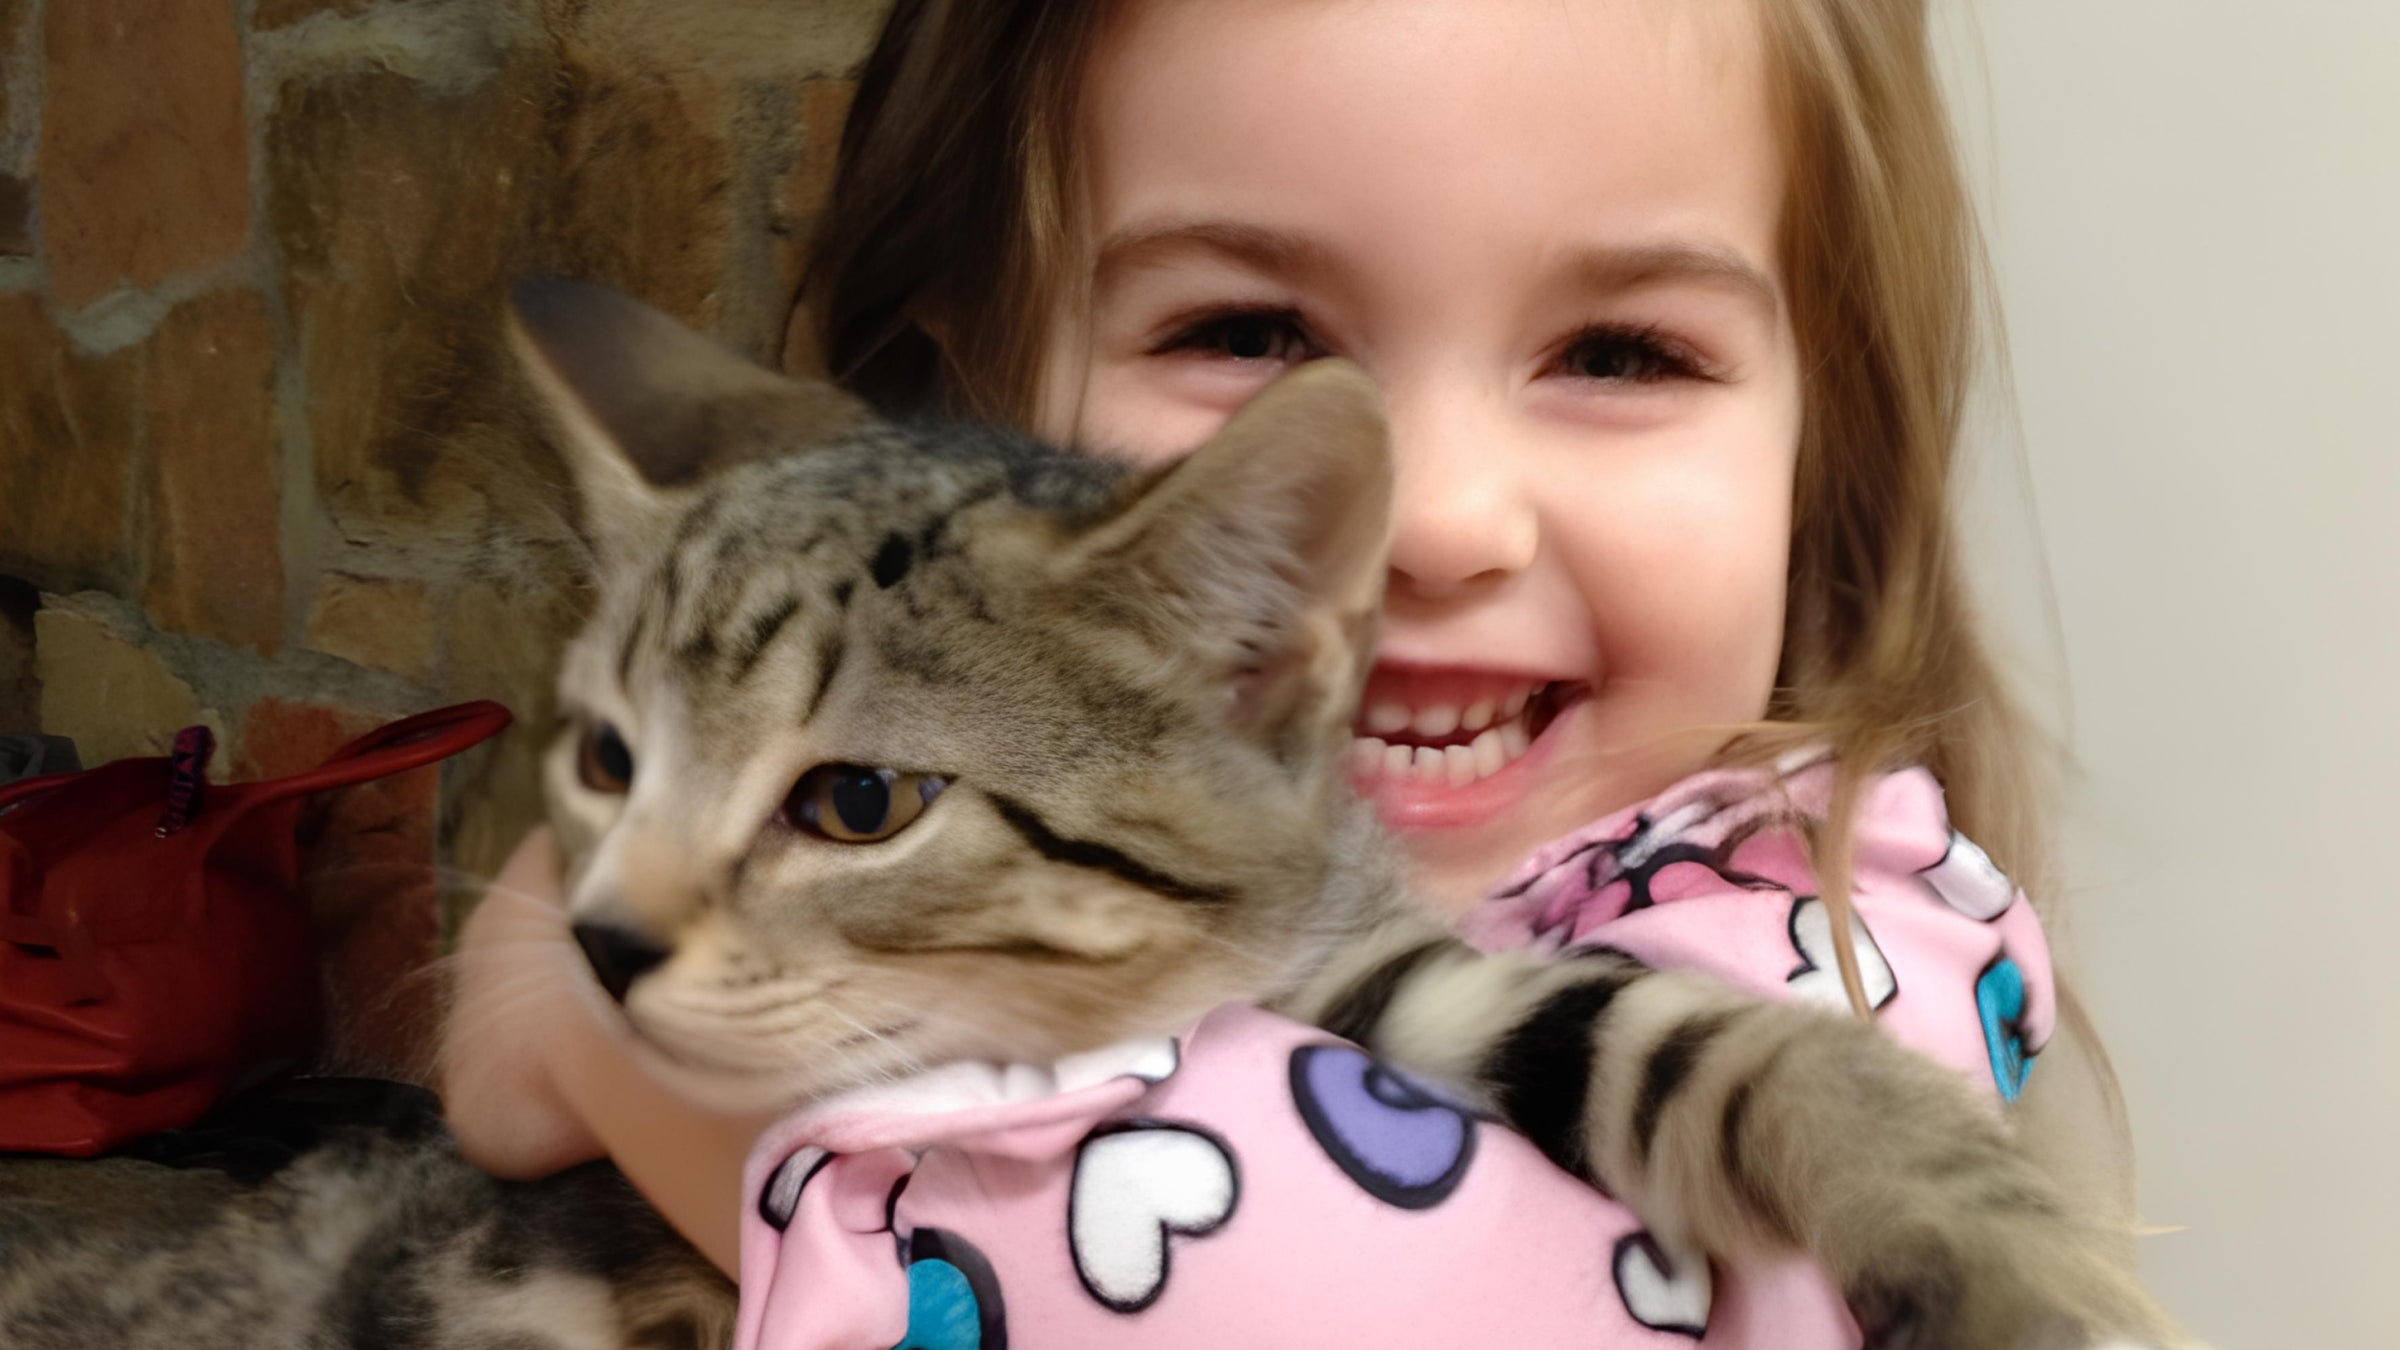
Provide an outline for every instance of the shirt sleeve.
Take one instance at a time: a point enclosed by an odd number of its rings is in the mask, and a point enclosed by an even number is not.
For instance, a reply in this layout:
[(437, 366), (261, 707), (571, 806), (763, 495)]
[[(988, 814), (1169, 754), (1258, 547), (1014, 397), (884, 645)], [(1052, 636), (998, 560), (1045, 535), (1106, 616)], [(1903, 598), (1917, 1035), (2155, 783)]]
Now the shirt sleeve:
[[(1822, 810), (1831, 770), (1822, 766), (1766, 788), (1725, 775), (1710, 776), (1639, 811), (1624, 813), (1557, 847), (1470, 922), (1469, 934), (1486, 946), (1520, 944), (1559, 950), (1612, 946), (1656, 967), (1699, 970), (1759, 996), (1799, 1000), (1844, 1013), (1850, 1006), (1837, 961), (1843, 928), (1821, 895), (1795, 818)], [(1920, 768), (1872, 779), (1857, 817), (1848, 936), (1877, 1025), (1900, 1042), (1949, 1067), (1998, 1101), (2014, 1101), (2057, 1022), (2056, 994), (2048, 945), (2030, 902), (1979, 847), (1952, 828), (1938, 781)]]

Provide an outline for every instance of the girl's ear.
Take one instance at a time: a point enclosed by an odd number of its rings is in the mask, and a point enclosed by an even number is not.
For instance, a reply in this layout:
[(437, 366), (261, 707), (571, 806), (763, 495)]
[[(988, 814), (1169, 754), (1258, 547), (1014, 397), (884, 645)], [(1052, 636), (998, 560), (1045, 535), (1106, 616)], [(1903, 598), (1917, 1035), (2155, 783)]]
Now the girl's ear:
[(1128, 504), (1081, 539), (1068, 560), (1087, 579), (1100, 567), (1144, 628), (1163, 633), (1172, 649), (1206, 654), (1212, 679), (1233, 678), (1242, 728), (1285, 746), (1334, 730), (1346, 738), (1356, 696), (1368, 670), (1388, 559), (1393, 468), (1380, 396), (1365, 373), (1347, 362), (1324, 360), (1305, 365), (1262, 391), (1200, 449), (1140, 483)]
[(825, 383), (785, 379), (751, 364), (647, 305), (604, 287), (557, 278), (522, 281), (513, 289), (506, 322), (510, 345), (551, 421), (582, 498), (585, 531), (605, 554), (642, 549), (678, 511), (685, 491), (722, 466), (773, 453), (790, 453), (827, 440), (864, 420), (864, 410), (854, 399)]

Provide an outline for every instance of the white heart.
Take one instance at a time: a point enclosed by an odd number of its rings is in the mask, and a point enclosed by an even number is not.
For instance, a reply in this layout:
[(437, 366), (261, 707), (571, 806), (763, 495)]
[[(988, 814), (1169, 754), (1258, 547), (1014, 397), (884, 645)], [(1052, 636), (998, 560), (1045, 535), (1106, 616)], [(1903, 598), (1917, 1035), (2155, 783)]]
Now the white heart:
[(1057, 1060), (1053, 1070), (1057, 1093), (1071, 1092), (1129, 1075), (1155, 1085), (1164, 1082), (1178, 1070), (1180, 1059), (1179, 1044), (1170, 1036), (1156, 1036), (1117, 1043)]
[(1070, 1197), (1069, 1222), (1071, 1247), (1081, 1280), (1096, 1299), (1118, 1312), (1136, 1312), (1157, 1300), (1168, 1278), (1170, 1235), (1198, 1237), (1218, 1229), (1233, 1214), (1239, 1195), (1234, 1161), (1223, 1145), (1196, 1130), (1150, 1123), (1113, 1127), (1087, 1138), (1079, 1149)]
[[(1841, 980), (1829, 914), (1818, 897), (1802, 897), (1796, 901), (1789, 919), (1789, 937), (1804, 964), (1787, 976), (1787, 985), (1798, 999), (1846, 1013), (1850, 1007), (1847, 991)], [(1897, 980), (1862, 916), (1853, 913), (1850, 925), (1853, 949), (1856, 953), (1862, 985), (1870, 1008), (1881, 1008), (1897, 994)]]
[(2012, 882), (1977, 844), (1954, 831), (1948, 848), (1940, 862), (1918, 874), (1936, 894), (1962, 914), (1986, 923), (1999, 917), (2013, 902), (2016, 890)]
[(1697, 1339), (1704, 1334), (1713, 1303), (1713, 1282), (1708, 1262), (1695, 1254), (1672, 1252), (1652, 1234), (1639, 1231), (1618, 1242), (1612, 1266), (1619, 1295), (1629, 1315), (1647, 1328), (1687, 1335)]
[(761, 1196), (758, 1212), (778, 1231), (787, 1228), (793, 1217), (803, 1188), (830, 1156), (823, 1148), (803, 1147), (784, 1160), (770, 1176)]

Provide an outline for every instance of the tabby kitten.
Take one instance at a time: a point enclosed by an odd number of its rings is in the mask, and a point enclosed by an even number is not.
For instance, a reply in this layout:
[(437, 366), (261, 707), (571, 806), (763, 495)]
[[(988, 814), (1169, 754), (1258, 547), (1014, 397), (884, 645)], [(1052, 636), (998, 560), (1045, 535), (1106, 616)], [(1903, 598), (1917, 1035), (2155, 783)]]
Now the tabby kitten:
[(1862, 1025), (1598, 951), (1555, 962), (1469, 950), (1414, 904), (1344, 769), (1383, 579), (1392, 470), (1375, 390), (1354, 367), (1322, 361), (1287, 376), (1178, 465), (1147, 474), (992, 431), (882, 424), (832, 389), (772, 377), (613, 292), (543, 281), (519, 289), (511, 333), (578, 481), (601, 572), (597, 614), (568, 652), (559, 688), (570, 720), (547, 764), (579, 943), (653, 1056), (690, 1091), (732, 1108), (792, 1103), (952, 1060), (1036, 1062), (1183, 1025), (1236, 996), (1336, 1032), (1490, 1110), (1665, 1231), (1722, 1256), (1798, 1246), (1833, 1273), (1875, 1345), (1959, 1348), (2087, 1345), (2121, 1334), (2164, 1336), (2166, 1324), (2072, 1208), (1949, 1076)]

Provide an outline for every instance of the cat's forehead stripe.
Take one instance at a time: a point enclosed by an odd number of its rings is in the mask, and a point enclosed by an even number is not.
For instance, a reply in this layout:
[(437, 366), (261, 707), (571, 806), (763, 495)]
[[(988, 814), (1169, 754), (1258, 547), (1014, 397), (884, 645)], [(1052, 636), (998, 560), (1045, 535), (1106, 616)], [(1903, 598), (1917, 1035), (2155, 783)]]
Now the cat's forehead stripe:
[(769, 646), (801, 608), (797, 596), (786, 594), (750, 620), (740, 646), (735, 649), (732, 679), (737, 684), (746, 679), (755, 668)]
[(678, 519), (666, 545), (626, 599), (616, 665), (620, 686), (631, 689), (644, 662), (666, 659), (683, 679), (707, 681), (727, 690), (753, 681), (789, 641), (806, 640), (814, 669), (797, 669), (801, 722), (813, 718), (855, 641), (865, 639), (882, 664), (932, 682), (949, 684), (973, 675), (948, 653), (881, 623), (849, 633), (848, 612), (861, 591), (891, 593), (910, 625), (1000, 624), (992, 578), (964, 564), (980, 508), (990, 504), (1073, 523), (1105, 511), (1128, 472), (1122, 465), (1057, 452), (1011, 435), (931, 427), (881, 427), (847, 442), (783, 459), (757, 461), (710, 484)]
[(798, 722), (805, 724), (813, 719), (842, 663), (846, 648), (841, 629), (836, 626), (828, 629), (818, 644), (816, 679), (806, 704), (800, 711)]

